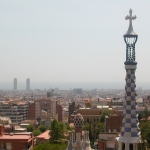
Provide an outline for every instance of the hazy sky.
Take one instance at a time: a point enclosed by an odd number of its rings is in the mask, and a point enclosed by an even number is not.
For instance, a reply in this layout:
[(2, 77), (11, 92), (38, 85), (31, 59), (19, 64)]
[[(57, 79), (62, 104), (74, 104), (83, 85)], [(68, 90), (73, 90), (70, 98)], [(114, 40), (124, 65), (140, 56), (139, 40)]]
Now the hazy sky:
[(0, 3), (0, 54), (0, 82), (12, 82), (14, 77), (18, 78), (18, 82), (25, 82), (26, 78), (30, 78), (31, 82), (111, 82), (124, 82), (125, 72), (124, 66), (126, 46), (123, 39), (123, 35), (127, 31), (129, 22), (125, 20), (125, 16), (129, 14), (129, 9), (132, 8), (133, 14), (137, 16), (137, 19), (133, 21), (134, 30), (139, 36), (136, 46), (136, 59), (138, 63), (136, 74), (137, 82), (143, 83), (150, 82), (150, 39), (150, 0), (68, 0), (1, 0)]

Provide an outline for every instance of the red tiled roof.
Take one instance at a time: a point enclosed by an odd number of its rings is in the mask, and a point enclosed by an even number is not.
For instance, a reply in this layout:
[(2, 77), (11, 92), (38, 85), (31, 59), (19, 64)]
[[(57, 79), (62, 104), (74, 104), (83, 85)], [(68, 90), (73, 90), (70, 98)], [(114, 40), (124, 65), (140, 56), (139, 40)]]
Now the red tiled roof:
[(17, 105), (25, 105), (27, 103), (23, 102), (18, 102)]
[(42, 101), (47, 100), (52, 100), (50, 98), (44, 97), (40, 100), (44, 100)]
[(36, 138), (49, 139), (50, 139), (50, 135), (49, 134), (50, 130), (46, 130), (46, 131), (38, 136), (36, 136)]
[(8, 102), (1, 102), (4, 104), (8, 104)]
[(31, 136), (29, 135), (17, 135), (13, 134), (15, 135), (11, 135), (7, 134), (9, 135), (2, 135), (4, 136), (0, 137), (0, 141), (3, 140), (21, 140), (19, 141), (23, 140), (27, 141), (31, 139)]

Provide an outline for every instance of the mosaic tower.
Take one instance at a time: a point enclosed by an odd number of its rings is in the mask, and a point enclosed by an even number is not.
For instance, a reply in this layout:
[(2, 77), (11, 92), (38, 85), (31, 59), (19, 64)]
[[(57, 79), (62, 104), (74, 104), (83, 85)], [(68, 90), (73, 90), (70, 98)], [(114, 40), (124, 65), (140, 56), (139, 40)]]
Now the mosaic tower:
[[(84, 123), (84, 120), (82, 115), (78, 113), (79, 114), (76, 114), (74, 118), (74, 122), (75, 130), (70, 132), (69, 133), (69, 137), (68, 146), (66, 150), (91, 150), (90, 142), (89, 137), (89, 131), (85, 131), (83, 132), (82, 128)], [(84, 133), (84, 135), (82, 134)]]
[(135, 45), (137, 41), (138, 35), (133, 31), (132, 20), (136, 19), (136, 16), (132, 16), (132, 10), (130, 9), (129, 13), (130, 15), (125, 17), (126, 20), (129, 20), (129, 26), (128, 30), (126, 34), (124, 34), (124, 40), (126, 44), (126, 59), (125, 63), (126, 75), (125, 82), (126, 80), (125, 91), (125, 98), (123, 106), (123, 113), (124, 119), (123, 117), (122, 125), (121, 134), (118, 140), (119, 144), (119, 150), (137, 150), (137, 143), (141, 142), (140, 141), (140, 132), (139, 125), (137, 108), (136, 101), (136, 94), (135, 87), (136, 89), (135, 81), (136, 77), (135, 76), (135, 72), (137, 67), (137, 63), (135, 59)]

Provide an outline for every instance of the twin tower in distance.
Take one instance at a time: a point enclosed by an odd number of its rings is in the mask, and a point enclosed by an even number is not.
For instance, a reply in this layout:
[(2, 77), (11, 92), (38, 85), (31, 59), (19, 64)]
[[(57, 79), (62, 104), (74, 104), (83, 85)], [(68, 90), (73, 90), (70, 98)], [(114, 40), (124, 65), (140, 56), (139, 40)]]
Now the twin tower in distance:
[[(29, 91), (30, 89), (30, 79), (28, 77), (26, 80), (26, 90)], [(17, 78), (14, 78), (13, 85), (13, 89), (16, 90), (17, 90)]]

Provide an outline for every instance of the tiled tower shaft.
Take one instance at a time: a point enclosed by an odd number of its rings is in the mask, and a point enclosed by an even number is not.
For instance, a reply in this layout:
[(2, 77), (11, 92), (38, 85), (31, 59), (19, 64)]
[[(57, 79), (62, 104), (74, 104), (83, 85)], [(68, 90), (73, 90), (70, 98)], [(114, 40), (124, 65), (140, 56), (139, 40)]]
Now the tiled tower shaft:
[(123, 105), (124, 110), (123, 112), (124, 118), (122, 124), (121, 134), (121, 138), (120, 140), (125, 143), (137, 143), (139, 139), (140, 133), (139, 125), (138, 116), (136, 101), (136, 97), (135, 86), (136, 88), (135, 81), (136, 77), (135, 76), (136, 65), (134, 61), (133, 65), (131, 61), (130, 64), (125, 65), (126, 72), (126, 76), (125, 81), (126, 79), (125, 92), (126, 92), (125, 95), (124, 107)]

